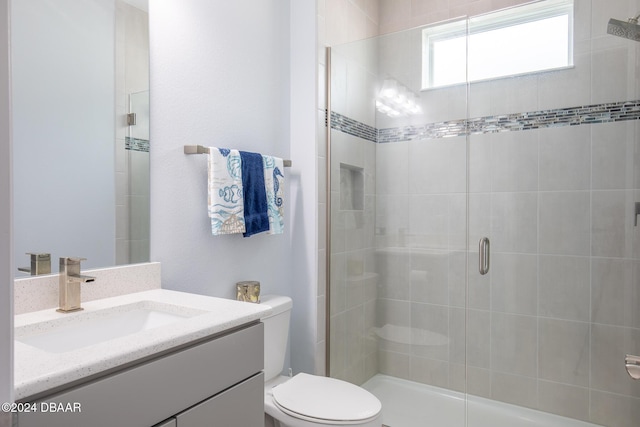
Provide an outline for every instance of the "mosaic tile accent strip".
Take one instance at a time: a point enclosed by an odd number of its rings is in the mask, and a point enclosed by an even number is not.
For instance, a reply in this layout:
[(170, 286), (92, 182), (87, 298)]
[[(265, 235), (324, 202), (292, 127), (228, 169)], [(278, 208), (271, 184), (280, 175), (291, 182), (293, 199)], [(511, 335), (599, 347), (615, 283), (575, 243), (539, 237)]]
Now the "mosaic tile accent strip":
[[(405, 141), (419, 139), (432, 139), (479, 134), (529, 130), (546, 128), (615, 122), (640, 119), (640, 100), (628, 101), (558, 109), (500, 115), (433, 123), (420, 126), (407, 126), (392, 128), (378, 129), (376, 142), (383, 143)], [(332, 128), (344, 131), (339, 127), (335, 126), (333, 116), (337, 114), (332, 111)], [(356, 122), (351, 119), (345, 118), (344, 122)]]
[(149, 140), (140, 139), (129, 137), (125, 137), (125, 149), (128, 150), (144, 152), (149, 152)]
[(378, 130), (375, 128), (340, 114), (333, 111), (331, 113), (331, 128), (342, 132), (374, 142), (377, 142)]
[(396, 128), (378, 129), (378, 143), (403, 141), (417, 139), (431, 139), (470, 135), (538, 129), (614, 122), (640, 119), (640, 100), (619, 102), (530, 112), (491, 116), (428, 124), (421, 126), (408, 126)]

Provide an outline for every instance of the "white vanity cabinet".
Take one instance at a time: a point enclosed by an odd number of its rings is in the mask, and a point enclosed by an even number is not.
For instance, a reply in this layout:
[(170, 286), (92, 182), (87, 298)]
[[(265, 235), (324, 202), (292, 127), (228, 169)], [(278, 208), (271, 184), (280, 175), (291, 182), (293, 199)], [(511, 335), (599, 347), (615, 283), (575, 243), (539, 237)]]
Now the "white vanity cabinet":
[(35, 403), (34, 407), (39, 409), (43, 401), (66, 405), (80, 403), (80, 411), (43, 412), (39, 411), (18, 414), (18, 427), (111, 427), (115, 426), (138, 427), (262, 427), (264, 420), (264, 405), (263, 352), (264, 340), (262, 323), (255, 322), (245, 326), (143, 362), (112, 371), (108, 375), (97, 378), (48, 395), (36, 396), (36, 400), (27, 398), (20, 401)]
[(154, 427), (202, 427), (206, 426), (235, 427), (261, 426), (264, 421), (264, 405), (251, 405), (256, 399), (263, 400), (264, 376), (260, 374), (253, 377), (205, 401), (200, 403)]

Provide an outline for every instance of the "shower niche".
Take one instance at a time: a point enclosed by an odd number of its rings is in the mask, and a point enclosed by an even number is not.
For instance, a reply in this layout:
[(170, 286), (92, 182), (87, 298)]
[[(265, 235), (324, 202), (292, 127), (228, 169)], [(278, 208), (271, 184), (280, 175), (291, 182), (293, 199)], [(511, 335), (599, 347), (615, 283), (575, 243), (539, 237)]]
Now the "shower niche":
[(347, 211), (364, 211), (364, 168), (342, 163), (340, 165), (340, 210)]

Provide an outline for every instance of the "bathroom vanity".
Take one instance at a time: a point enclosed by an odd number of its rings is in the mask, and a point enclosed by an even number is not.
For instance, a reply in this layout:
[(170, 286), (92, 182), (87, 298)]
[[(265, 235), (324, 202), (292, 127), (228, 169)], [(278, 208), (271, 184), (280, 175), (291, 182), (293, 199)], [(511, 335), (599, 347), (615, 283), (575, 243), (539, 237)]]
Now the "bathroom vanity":
[[(263, 326), (259, 319), (270, 312), (269, 307), (165, 290), (156, 290), (85, 303), (85, 312), (74, 315), (53, 314), (49, 311), (16, 316), (16, 401), (22, 404), (17, 415), (19, 427), (106, 426), (148, 427), (157, 426), (193, 427), (208, 426), (242, 427), (261, 426), (264, 420), (263, 393)], [(116, 327), (120, 332), (109, 330), (111, 321), (126, 319), (125, 325), (137, 324), (136, 316), (143, 312), (157, 317), (144, 320), (152, 326), (136, 332), (126, 331), (127, 326)], [(107, 332), (124, 335), (102, 341), (83, 336), (82, 324), (101, 333), (91, 322), (107, 327)], [(81, 347), (67, 350), (54, 340), (42, 339), (70, 331), (76, 340), (66, 345)]]

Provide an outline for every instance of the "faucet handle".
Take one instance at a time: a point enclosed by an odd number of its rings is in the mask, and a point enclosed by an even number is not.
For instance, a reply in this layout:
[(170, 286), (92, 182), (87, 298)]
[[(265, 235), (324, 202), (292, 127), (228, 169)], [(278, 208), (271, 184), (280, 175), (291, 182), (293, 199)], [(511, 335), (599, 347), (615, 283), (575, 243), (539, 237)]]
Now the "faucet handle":
[(86, 260), (86, 258), (78, 257), (61, 257), (60, 260), (60, 264), (69, 265), (74, 264), (78, 264)]

